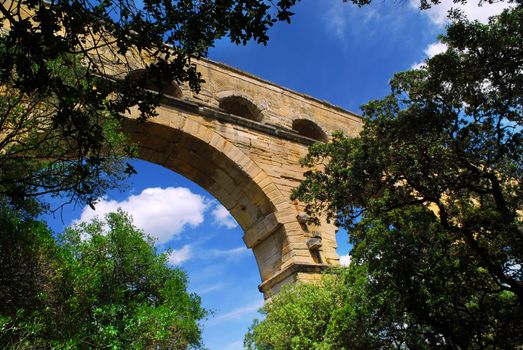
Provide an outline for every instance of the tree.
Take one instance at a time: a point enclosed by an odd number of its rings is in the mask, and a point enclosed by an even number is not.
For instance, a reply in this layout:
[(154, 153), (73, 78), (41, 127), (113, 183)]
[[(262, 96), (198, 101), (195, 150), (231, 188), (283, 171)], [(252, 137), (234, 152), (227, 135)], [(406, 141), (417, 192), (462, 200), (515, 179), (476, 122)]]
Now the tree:
[[(44, 325), (42, 319), (46, 313), (47, 306), (59, 310), (60, 300), (56, 299), (56, 286), (59, 279), (59, 270), (57, 269), (60, 253), (55, 241), (46, 225), (40, 222), (17, 215), (12, 210), (2, 207), (0, 211), (0, 262), (2, 269), (0, 276), (0, 297), (2, 301), (0, 308), (0, 347), (4, 349), (19, 349), (30, 348), (26, 341), (32, 333), (40, 332)], [(32, 339), (31, 344), (35, 349), (42, 345), (41, 339)]]
[[(93, 102), (92, 91), (96, 83), (93, 79), (89, 78), (86, 70), (74, 56), (69, 56), (47, 61), (48, 67), (54, 79), (62, 80), (63, 88), (78, 92), (74, 97), (69, 96), (68, 107), (61, 106), (57, 94), (50, 92), (27, 94), (10, 82), (2, 85), (0, 96), (0, 173), (0, 199), (20, 208), (24, 208), (36, 213), (39, 209), (34, 207), (37, 198), (43, 194), (67, 194), (71, 200), (91, 203), (103, 194), (106, 189), (115, 186), (125, 173), (131, 170), (126, 167), (123, 157), (133, 155), (132, 149), (128, 148), (125, 137), (121, 131), (118, 116), (111, 112), (104, 101)], [(0, 43), (0, 60), (9, 59), (8, 48)]]
[(447, 51), (428, 60), (421, 69), (396, 74), (391, 83), (392, 93), (384, 99), (370, 102), (363, 106), (365, 125), (359, 137), (351, 139), (337, 133), (331, 143), (313, 145), (303, 164), (317, 168), (306, 173), (306, 178), (294, 193), (294, 198), (307, 202), (307, 212), (314, 214), (324, 212), (349, 232), (354, 264), (368, 270), (368, 294), (384, 301), (373, 305), (371, 314), (381, 314), (380, 321), (369, 328), (368, 339), (390, 348), (516, 348), (523, 344), (523, 234), (522, 227), (523, 189), (523, 134), (523, 8), (517, 7), (490, 20), (488, 25), (468, 21), (458, 14), (441, 40), (449, 47)]
[(44, 224), (27, 219), (17, 218), (12, 212), (1, 217), (6, 230), (2, 236), (0, 248), (3, 270), (0, 292), (4, 301), (0, 309), (0, 343), (3, 348), (46, 348), (69, 349), (107, 348), (124, 349), (183, 349), (199, 347), (201, 331), (198, 323), (206, 314), (200, 305), (199, 297), (187, 292), (187, 278), (183, 270), (168, 268), (166, 254), (157, 254), (151, 239), (133, 226), (129, 217), (121, 212), (108, 214), (105, 222), (95, 221), (70, 228), (62, 235), (58, 244)]
[[(419, 0), (419, 7), (421, 10), (425, 10), (429, 9), (434, 6), (441, 4), (441, 0)], [(358, 6), (364, 6), (372, 4), (372, 0), (342, 0), (345, 2), (349, 2), (349, 1)], [(480, 1), (477, 6), (487, 6), (490, 4), (496, 3), (498, 1), (491, 0), (487, 1)], [(453, 3), (456, 4), (465, 4), (469, 2), (468, 0), (454, 0)], [(507, 3), (513, 3), (519, 5), (522, 3), (521, 0), (508, 0)]]
[[(148, 1), (144, 2), (124, 1), (74, 1), (10, 0), (0, 3), (0, 20), (2, 28), (0, 39), (0, 194), (4, 201), (19, 207), (44, 193), (67, 194), (71, 199), (91, 204), (109, 187), (116, 185), (121, 175), (134, 172), (132, 168), (122, 160), (122, 156), (134, 156), (134, 149), (125, 144), (125, 139), (119, 131), (119, 117), (133, 106), (137, 106), (143, 118), (154, 116), (160, 96), (148, 90), (148, 82), (153, 79), (161, 92), (163, 84), (188, 82), (194, 90), (198, 91), (201, 80), (191, 59), (206, 55), (208, 48), (217, 40), (226, 36), (234, 43), (245, 43), (251, 39), (265, 44), (268, 39), (266, 32), (277, 21), (290, 19), (290, 8), (297, 0), (283, 0), (271, 6), (262, 1)], [(146, 68), (146, 74), (136, 79), (125, 79), (126, 74), (137, 68)]]
[(298, 283), (294, 285), (287, 285), (264, 306), (260, 312), (266, 317), (261, 321), (255, 320), (245, 337), (244, 344), (248, 350), (327, 350), (387, 348), (386, 344), (371, 341), (372, 325), (381, 322), (381, 317), (372, 313), (380, 299), (371, 297), (367, 292), (368, 280), (364, 267), (353, 265), (348, 269), (344, 268), (332, 270), (317, 283)]
[(262, 308), (262, 313), (267, 317), (262, 321), (255, 320), (245, 338), (245, 345), (249, 350), (258, 349), (293, 349), (297, 350), (320, 349), (324, 341), (324, 337), (329, 325), (329, 321), (334, 311), (339, 304), (339, 294), (335, 286), (335, 279), (325, 279), (321, 285), (305, 284), (287, 285)]

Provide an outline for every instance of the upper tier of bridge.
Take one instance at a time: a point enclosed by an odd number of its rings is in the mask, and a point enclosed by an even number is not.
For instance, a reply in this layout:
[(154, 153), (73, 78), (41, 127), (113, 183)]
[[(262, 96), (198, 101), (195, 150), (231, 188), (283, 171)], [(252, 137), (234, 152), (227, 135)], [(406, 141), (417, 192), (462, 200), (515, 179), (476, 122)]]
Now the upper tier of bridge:
[[(340, 107), (304, 94), (296, 92), (268, 81), (218, 62), (207, 59), (194, 60), (204, 82), (199, 93), (193, 92), (187, 84), (179, 86), (174, 83), (169, 83), (165, 88), (165, 82), (162, 83), (164, 96), (163, 103), (173, 107), (210, 117), (221, 119), (226, 122), (247, 123), (249, 127), (268, 133), (278, 133), (279, 137), (291, 139), (297, 142), (308, 144), (313, 140), (320, 141), (327, 141), (334, 130), (340, 130), (349, 135), (354, 136), (361, 130), (362, 122), (361, 117)], [(127, 79), (139, 76), (145, 72), (137, 60), (133, 67), (132, 60), (129, 74), (129, 67), (121, 71), (115, 70), (110, 74), (117, 79)], [(154, 82), (158, 78), (152, 78), (149, 88), (155, 89)]]

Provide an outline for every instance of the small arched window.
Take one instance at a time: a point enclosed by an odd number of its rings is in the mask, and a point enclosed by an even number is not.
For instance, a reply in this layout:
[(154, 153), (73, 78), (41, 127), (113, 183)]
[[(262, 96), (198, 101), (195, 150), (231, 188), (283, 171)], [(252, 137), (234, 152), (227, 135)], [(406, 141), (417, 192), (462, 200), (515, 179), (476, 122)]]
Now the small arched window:
[(148, 73), (145, 69), (139, 69), (129, 73), (126, 79), (142, 86), (146, 89), (158, 92), (160, 92), (164, 95), (177, 98), (182, 98), (183, 94), (180, 88), (175, 83), (157, 75), (157, 74)]
[(315, 123), (307, 119), (295, 119), (292, 124), (292, 129), (296, 132), (302, 136), (308, 137), (308, 138), (323, 142), (327, 142), (328, 138), (324, 131)]
[(233, 95), (222, 98), (219, 103), (219, 108), (228, 113), (252, 120), (257, 121), (262, 121), (263, 117), (261, 110), (253, 103), (246, 98), (245, 97)]

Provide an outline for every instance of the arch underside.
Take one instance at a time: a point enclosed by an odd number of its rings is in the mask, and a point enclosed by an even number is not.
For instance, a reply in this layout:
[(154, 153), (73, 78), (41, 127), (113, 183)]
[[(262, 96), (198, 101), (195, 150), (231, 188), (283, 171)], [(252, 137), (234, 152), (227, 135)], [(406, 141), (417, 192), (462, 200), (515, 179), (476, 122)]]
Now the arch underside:
[[(290, 201), (290, 185), (299, 172), (298, 158), (291, 139), (282, 142), (277, 135), (259, 133), (264, 131), (256, 129), (248, 133), (244, 130), (251, 125), (235, 124), (235, 119), (224, 121), (204, 113), (200, 108), (186, 111), (170, 105), (158, 107), (158, 116), (143, 123), (132, 117), (133, 112), (124, 119), (124, 129), (131, 142), (138, 144), (139, 158), (163, 166), (184, 176), (208, 191), (228, 210), (244, 231), (244, 243), (252, 249), (256, 259), (262, 283), (259, 287), (267, 299), (284, 284), (298, 280), (312, 280), (318, 278), (322, 270), (338, 261), (333, 227), (323, 227), (322, 232), (324, 246), (312, 252), (307, 239), (319, 229), (300, 224), (297, 219), (299, 208)], [(270, 176), (264, 172), (265, 167), (271, 172)], [(272, 141), (279, 146), (274, 147)]]
[(135, 120), (128, 120), (125, 127), (133, 142), (137, 142), (139, 149), (139, 158), (158, 164), (174, 171), (186, 177), (208, 191), (221, 203), (228, 209), (244, 231), (249, 230), (260, 219), (274, 212), (275, 207), (255, 182), (232, 160), (202, 140), (179, 130), (163, 125), (150, 122), (142, 123)]
[[(179, 129), (153, 122), (140, 122), (134, 119), (126, 119), (124, 125), (125, 131), (131, 141), (138, 144), (139, 152), (139, 158), (165, 167), (186, 177), (211, 193), (220, 203), (226, 207), (241, 227), (245, 233), (244, 240), (247, 246), (253, 250), (258, 266), (262, 282), (268, 279), (279, 271), (282, 265), (284, 248), (287, 244), (285, 230), (277, 221), (275, 214), (277, 210), (273, 202), (254, 180), (252, 174), (260, 174), (261, 170), (256, 169), (250, 173), (246, 172), (244, 168), (254, 168), (243, 163), (243, 168), (238, 163), (238, 159), (234, 160), (210, 144), (210, 140), (205, 140)], [(228, 144), (227, 140), (221, 139), (220, 144)], [(261, 237), (263, 242), (256, 242)]]

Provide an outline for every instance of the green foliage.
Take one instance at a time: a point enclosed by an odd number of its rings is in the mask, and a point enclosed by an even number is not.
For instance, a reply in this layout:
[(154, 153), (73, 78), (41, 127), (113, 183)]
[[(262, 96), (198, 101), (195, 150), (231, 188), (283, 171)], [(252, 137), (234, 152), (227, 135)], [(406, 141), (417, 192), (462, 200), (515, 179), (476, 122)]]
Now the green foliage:
[(199, 297), (187, 292), (187, 278), (183, 270), (168, 268), (165, 254), (157, 254), (152, 241), (132, 225), (130, 218), (122, 212), (108, 214), (105, 222), (95, 221), (68, 229), (57, 243), (45, 225), (28, 219), (24, 220), (17, 218), (12, 212), (1, 217), (5, 230), (0, 248), (2, 261), (4, 265), (0, 293), (4, 302), (0, 311), (0, 343), (3, 348), (41, 348), (74, 349), (104, 348), (119, 349), (183, 349), (200, 346), (201, 331), (198, 323), (206, 314), (200, 305)]
[[(119, 116), (112, 111), (96, 89), (97, 80), (90, 76), (87, 71), (80, 63), (79, 56), (66, 55), (46, 62), (52, 79), (61, 80), (62, 88), (72, 91), (70, 96), (61, 96), (51, 89), (31, 94), (26, 94), (16, 81), (14, 74), (9, 77), (7, 73), (2, 77), (3, 83), (0, 88), (0, 179), (0, 197), (5, 201), (16, 206), (39, 211), (27, 204), (35, 203), (34, 199), (43, 194), (66, 194), (71, 200), (91, 203), (103, 194), (107, 188), (115, 186), (127, 169), (122, 157), (134, 155), (127, 148), (126, 140), (120, 129)], [(13, 49), (0, 40), (0, 60), (9, 60)]]
[[(147, 81), (159, 77), (158, 84), (187, 82), (197, 92), (201, 81), (191, 58), (204, 56), (217, 39), (228, 37), (233, 42), (246, 44), (250, 39), (265, 44), (268, 39), (266, 32), (276, 21), (289, 21), (295, 0), (285, 0), (271, 6), (264, 1), (95, 1), (74, 0), (70, 1), (9, 0), (0, 3), (0, 162), (0, 201), (35, 212), (34, 206), (44, 193), (66, 195), (72, 201), (93, 204), (106, 189), (117, 186), (121, 177), (134, 171), (121, 157), (135, 155), (120, 131), (120, 115), (136, 105), (143, 118), (154, 116), (160, 96), (146, 89)], [(148, 70), (141, 79), (125, 79), (126, 74), (141, 65)], [(121, 72), (119, 77), (111, 76), (116, 65)]]
[(523, 343), (523, 233), (521, 228), (523, 201), (523, 50), (523, 8), (517, 7), (505, 12), (485, 25), (456, 16), (442, 40), (449, 46), (447, 51), (427, 61), (422, 69), (396, 74), (391, 83), (392, 93), (382, 100), (372, 101), (364, 106), (365, 126), (359, 137), (351, 139), (337, 133), (331, 143), (314, 145), (303, 163), (307, 166), (325, 165), (321, 170), (309, 171), (293, 197), (307, 203), (307, 210), (314, 214), (325, 213), (350, 232), (354, 265), (367, 269), (368, 285), (365, 289), (366, 298), (375, 300), (356, 314), (362, 319), (354, 324), (348, 322), (339, 339), (351, 337), (350, 329), (364, 324), (362, 335), (369, 348), (441, 348), (476, 349), (493, 348), (514, 349)]
[(265, 305), (261, 312), (266, 317), (261, 321), (255, 320), (245, 338), (245, 346), (250, 350), (258, 349), (263, 350), (331, 350), (388, 348), (387, 341), (379, 339), (385, 334), (375, 334), (375, 325), (381, 323), (383, 314), (374, 313), (377, 305), (383, 305), (383, 298), (371, 295), (368, 288), (370, 284), (365, 266), (350, 265), (350, 268), (344, 268), (333, 270), (328, 274), (324, 275), (322, 280), (316, 284), (299, 284), (286, 286)]
[[(64, 248), (72, 254), (72, 267), (74, 298), (70, 304), (71, 310), (81, 325), (82, 332), (89, 342), (101, 347), (104, 343), (111, 347), (140, 349), (155, 346), (164, 349), (185, 349), (189, 344), (198, 345), (200, 333), (197, 323), (205, 314), (200, 307), (200, 298), (186, 292), (187, 278), (181, 270), (168, 268), (165, 254), (160, 255), (156, 254), (153, 242), (133, 226), (128, 216), (122, 213), (113, 213), (106, 216), (106, 223), (96, 221), (68, 230), (63, 237)], [(108, 234), (104, 234), (104, 225), (107, 225)]]
[[(432, 7), (437, 7), (441, 2), (441, 0), (419, 0), (419, 8), (422, 10), (426, 10)], [(351, 2), (356, 5), (360, 7), (372, 4), (372, 0), (343, 0), (343, 2)], [(491, 1), (480, 1), (477, 6), (487, 6), (490, 4), (496, 3), (496, 1), (489, 0)], [(453, 3), (459, 5), (459, 4), (463, 5), (469, 3), (469, 0), (453, 0)], [(521, 0), (509, 0), (506, 2), (520, 5), (522, 3)], [(473, 5), (475, 3), (472, 1)]]
[(0, 262), (2, 269), (0, 276), (0, 297), (2, 301), (0, 305), (0, 347), (7, 349), (24, 349), (43, 346), (41, 339), (32, 339), (34, 334), (41, 332), (47, 327), (43, 322), (49, 314), (49, 308), (55, 308), (59, 310), (61, 301), (57, 296), (57, 285), (61, 278), (59, 269), (60, 261), (60, 252), (49, 230), (45, 224), (27, 218), (23, 218), (3, 207), (0, 211)]
[(323, 288), (310, 284), (299, 284), (295, 286), (286, 286), (263, 307), (262, 312), (267, 317), (261, 322), (255, 321), (246, 337), (245, 344), (248, 349), (322, 349), (321, 345), (328, 326), (331, 315), (338, 305), (336, 289), (333, 284), (335, 280), (329, 281), (325, 280)]

